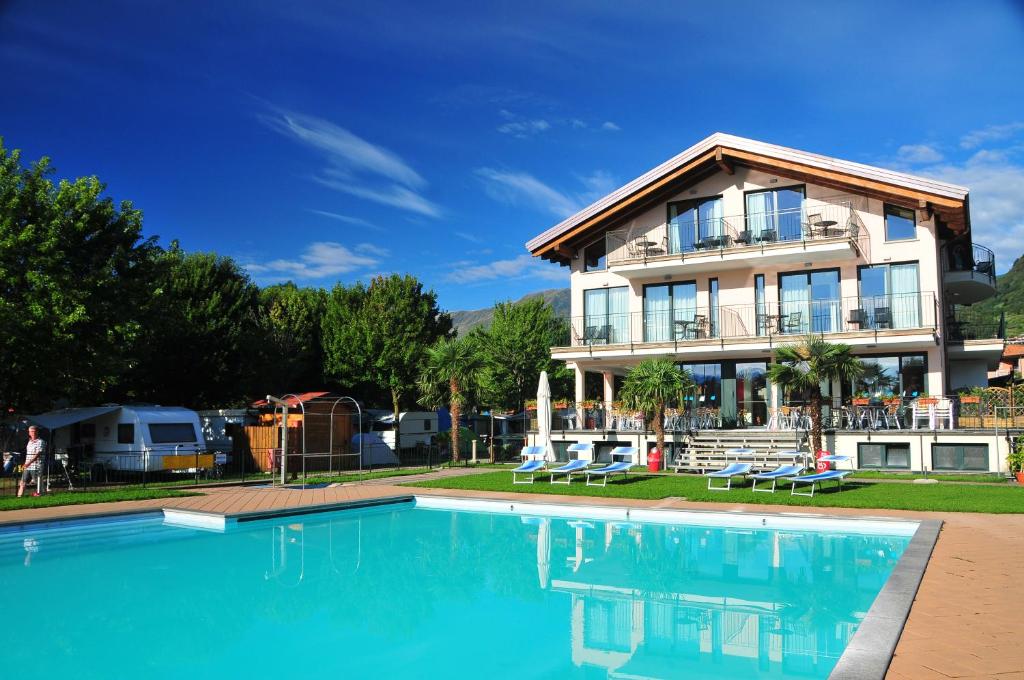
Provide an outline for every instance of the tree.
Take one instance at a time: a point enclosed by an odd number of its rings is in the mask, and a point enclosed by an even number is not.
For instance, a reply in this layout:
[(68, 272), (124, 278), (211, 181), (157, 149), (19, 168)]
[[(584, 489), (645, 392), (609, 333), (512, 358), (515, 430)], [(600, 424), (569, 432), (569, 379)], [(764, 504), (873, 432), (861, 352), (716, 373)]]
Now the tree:
[(693, 379), (691, 375), (666, 358), (643, 360), (628, 372), (619, 395), (625, 406), (643, 412), (656, 436), (657, 450), (663, 453), (665, 440), (664, 421), (666, 406), (671, 403), (682, 403), (685, 392), (693, 387)]
[(822, 450), (822, 396), (821, 385), (835, 380), (848, 381), (860, 376), (864, 369), (859, 359), (851, 354), (851, 346), (840, 343), (831, 343), (816, 335), (808, 335), (801, 343), (779, 346), (775, 352), (777, 362), (768, 367), (768, 379), (785, 390), (803, 392), (809, 395), (812, 425), (811, 430), (813, 451)]
[(138, 363), (132, 374), (134, 389), (127, 397), (202, 408), (243, 403), (253, 393), (251, 377), (258, 362), (257, 337), (258, 288), (232, 259), (211, 253), (184, 253), (175, 241), (157, 262), (158, 284), (145, 311), (145, 321), (138, 353)]
[(149, 293), (150, 260), (158, 250), (151, 239), (142, 239), (142, 214), (125, 200), (116, 207), (112, 199), (102, 196), (106, 188), (95, 176), (51, 182), (52, 169), (47, 157), (23, 168), (20, 151), (7, 152), (0, 138), (0, 329), (0, 406), (30, 411), (51, 407), (56, 400), (97, 402), (121, 380), (128, 362), (128, 352), (139, 331), (138, 313)]
[[(350, 288), (335, 286), (329, 298), (324, 323), (325, 370), (328, 376), (344, 385), (370, 384), (389, 394), (396, 424), (398, 423), (403, 400), (408, 399), (415, 385), (427, 347), (451, 332), (451, 317), (438, 310), (436, 293), (424, 290), (422, 285), (414, 276), (393, 274), (374, 278), (368, 287), (357, 285)], [(396, 451), (400, 451), (400, 432), (396, 427)]]
[(259, 310), (258, 319), (262, 337), (260, 392), (278, 393), (316, 389), (323, 386), (323, 346), (321, 336), (321, 324), (326, 310), (327, 292), (318, 288), (301, 288), (290, 282), (264, 288), (259, 291)]
[(460, 458), (460, 444), (459, 421), (463, 406), (467, 404), (476, 389), (482, 364), (476, 344), (469, 338), (455, 338), (443, 337), (426, 350), (426, 360), (418, 384), (420, 392), (420, 403), (428, 408), (435, 409), (441, 407), (447, 401), (452, 419), (451, 446), (453, 461), (458, 462)]
[(485, 368), (483, 379), (488, 401), (496, 406), (511, 409), (522, 409), (528, 396), (536, 391), (541, 371), (548, 371), (554, 397), (566, 397), (572, 389), (573, 375), (562, 362), (552, 361), (550, 348), (555, 344), (562, 322), (556, 318), (550, 306), (541, 298), (531, 298), (517, 303), (505, 302), (495, 305), (492, 323), (488, 329), (476, 328), (470, 333), (479, 347)]

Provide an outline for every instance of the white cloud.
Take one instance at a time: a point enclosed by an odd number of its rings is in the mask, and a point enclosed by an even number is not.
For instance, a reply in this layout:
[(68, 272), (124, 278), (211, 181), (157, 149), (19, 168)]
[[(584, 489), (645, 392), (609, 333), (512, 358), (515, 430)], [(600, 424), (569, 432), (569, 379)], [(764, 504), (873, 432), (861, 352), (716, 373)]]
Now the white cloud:
[(574, 118), (569, 121), (571, 127), (575, 129), (584, 129), (588, 127), (588, 124), (584, 121), (578, 118)]
[(601, 125), (601, 129), (608, 131), (620, 131), (622, 128), (615, 123), (611, 121), (606, 121)]
[(244, 266), (247, 270), (260, 278), (310, 280), (322, 279), (352, 272), (360, 269), (376, 267), (381, 263), (378, 257), (386, 256), (389, 252), (371, 244), (363, 243), (355, 246), (355, 252), (341, 244), (333, 242), (314, 242), (296, 259), (277, 259), (264, 263), (252, 263)]
[(507, 122), (497, 127), (498, 131), (504, 134), (509, 134), (518, 138), (523, 138), (549, 130), (552, 126), (549, 122), (543, 119)]
[(519, 279), (526, 278), (560, 282), (567, 285), (569, 280), (568, 270), (552, 266), (548, 263), (529, 255), (524, 254), (512, 259), (498, 260), (487, 263), (477, 264), (472, 264), (465, 262), (456, 263), (456, 269), (447, 276), (448, 280), (457, 283), (475, 283), (499, 279)]
[(605, 196), (616, 188), (618, 183), (614, 177), (606, 171), (602, 170), (596, 170), (589, 175), (576, 176), (587, 189), (585, 196), (588, 202), (592, 202)]
[(578, 211), (580, 207), (576, 200), (550, 187), (528, 173), (507, 171), (488, 168), (480, 168), (475, 172), (484, 182), (485, 190), (493, 199), (512, 205), (528, 204), (540, 210), (554, 214), (560, 217), (566, 217)]
[(440, 216), (440, 208), (418, 193), (427, 185), (426, 180), (394, 152), (366, 140), (343, 128), (323, 119), (298, 113), (275, 109), (259, 117), (269, 128), (291, 139), (316, 149), (326, 156), (329, 165), (318, 174), (313, 176), (314, 180), (327, 187), (364, 199), (433, 217)]
[(317, 209), (307, 209), (308, 212), (357, 226), (361, 226), (380, 231), (382, 231), (382, 228), (364, 219), (360, 218), (336, 213)]
[[(441, 213), (440, 207), (408, 188), (397, 185), (392, 185), (381, 188), (374, 188), (359, 184), (350, 183), (342, 179), (333, 179), (325, 177), (314, 177), (313, 180), (325, 186), (370, 201), (399, 208), (430, 217), (439, 217)], [(338, 174), (328, 170), (329, 176)]]
[(463, 239), (471, 242), (476, 244), (480, 244), (484, 243), (484, 239), (480, 236), (466, 232), (462, 231), (455, 231), (454, 235)]
[(901, 145), (897, 152), (899, 160), (909, 163), (935, 163), (943, 160), (943, 155), (932, 146), (925, 144)]
[(992, 125), (976, 130), (970, 132), (962, 137), (960, 141), (960, 146), (965, 149), (973, 149), (985, 143), (997, 141), (1001, 141), (1012, 138), (1019, 132), (1024, 131), (1024, 122), (1019, 121), (1000, 125)]

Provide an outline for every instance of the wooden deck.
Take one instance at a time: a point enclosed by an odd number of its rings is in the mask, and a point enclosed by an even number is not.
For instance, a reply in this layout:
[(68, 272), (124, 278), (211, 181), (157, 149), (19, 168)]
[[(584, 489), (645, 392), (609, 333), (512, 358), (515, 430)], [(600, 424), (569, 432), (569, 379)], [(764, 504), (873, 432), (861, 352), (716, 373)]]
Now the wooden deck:
[[(944, 525), (887, 676), (895, 680), (922, 680), (948, 678), (992, 678), (1002, 680), (1024, 680), (1024, 619), (1014, 594), (1024, 580), (1024, 515), (991, 515), (964, 513), (930, 513), (895, 511), (871, 511), (828, 508), (817, 514), (824, 516), (878, 516), (943, 520)], [(360, 484), (307, 490), (256, 488), (213, 489), (200, 496), (0, 512), (0, 525), (150, 511), (166, 507), (228, 515), (293, 508), (312, 508), (417, 494), (472, 498), (523, 500), (534, 498), (543, 502), (676, 509), (708, 509), (720, 511), (793, 512), (792, 507), (719, 503), (695, 503), (673, 498), (651, 501), (452, 490), (402, 487), (388, 484)]]

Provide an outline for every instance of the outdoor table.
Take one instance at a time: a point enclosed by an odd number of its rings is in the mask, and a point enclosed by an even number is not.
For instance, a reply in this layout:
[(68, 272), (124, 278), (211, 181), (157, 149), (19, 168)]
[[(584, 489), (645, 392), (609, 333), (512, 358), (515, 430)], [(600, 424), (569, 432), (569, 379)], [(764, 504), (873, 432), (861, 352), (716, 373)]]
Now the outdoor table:
[(675, 320), (674, 324), (677, 330), (676, 335), (676, 339), (682, 338), (684, 339), (694, 337), (690, 332), (695, 332), (696, 322), (693, 320)]
[(781, 328), (782, 320), (787, 315), (777, 314), (772, 314), (768, 313), (763, 315), (765, 328), (769, 334), (778, 333), (782, 333)]
[(812, 224), (812, 238), (814, 234), (817, 230), (817, 236), (821, 238), (825, 238), (831, 235), (831, 229), (829, 229), (839, 223), (834, 220), (822, 220)]

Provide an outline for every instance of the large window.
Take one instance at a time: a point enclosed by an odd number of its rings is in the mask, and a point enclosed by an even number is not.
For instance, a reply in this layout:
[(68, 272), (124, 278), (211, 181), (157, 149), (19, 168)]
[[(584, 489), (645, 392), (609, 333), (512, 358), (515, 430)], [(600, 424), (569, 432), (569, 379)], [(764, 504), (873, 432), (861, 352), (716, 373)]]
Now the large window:
[(802, 222), (802, 210), (804, 195), (804, 187), (791, 187), (746, 193), (746, 228), (749, 238), (755, 241), (799, 240), (803, 237)]
[(169, 443), (177, 443), (196, 442), (196, 436), (195, 429), (192, 423), (153, 423), (148, 426), (152, 443), (156, 444)]
[(885, 205), (885, 227), (886, 241), (904, 240), (916, 238), (916, 217), (914, 211), (890, 205)]
[(909, 469), (910, 465), (910, 455), (909, 444), (903, 443), (858, 443), (858, 468)]
[(863, 396), (883, 398), (895, 396), (914, 398), (923, 393), (926, 371), (926, 356), (921, 353), (895, 356), (868, 356), (860, 357), (864, 370), (861, 376), (848, 386), (844, 386), (844, 398), (848, 399), (854, 396)]
[(723, 231), (722, 198), (712, 197), (668, 204), (668, 253), (679, 253), (707, 247), (719, 247)]
[(123, 423), (117, 425), (117, 442), (120, 444), (133, 444), (135, 439), (134, 434), (134, 424), (130, 423)]
[(840, 298), (840, 278), (838, 269), (817, 271), (781, 274), (779, 280), (780, 312), (778, 322), (778, 332), (800, 334), (834, 332), (840, 330), (841, 303)]
[(934, 470), (950, 470), (985, 471), (989, 470), (988, 457), (988, 444), (932, 444), (932, 465)]
[(650, 285), (644, 287), (644, 342), (659, 342), (707, 336), (707, 314), (697, 314), (696, 297), (697, 293), (695, 281), (682, 283)]
[(721, 390), (722, 374), (721, 363), (685, 363), (680, 365), (682, 369), (688, 371), (692, 374), (695, 384), (694, 393), (686, 395), (686, 401), (689, 407), (696, 408), (712, 407), (717, 409), (720, 405), (721, 399)]
[(585, 344), (607, 344), (629, 342), (628, 287), (617, 287), (588, 290), (584, 290), (584, 326), (583, 340)]
[(922, 314), (917, 261), (908, 263), (871, 265), (859, 267), (860, 308), (852, 311), (850, 321), (861, 329), (912, 328), (920, 327)]
[(601, 239), (585, 247), (583, 251), (584, 265), (584, 272), (606, 270), (606, 241), (603, 236)]

